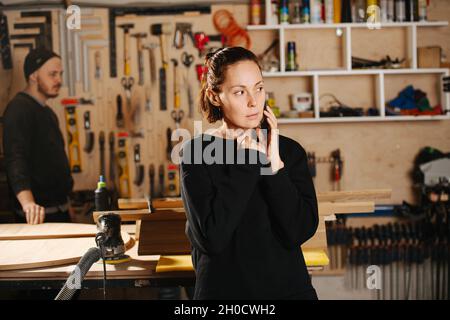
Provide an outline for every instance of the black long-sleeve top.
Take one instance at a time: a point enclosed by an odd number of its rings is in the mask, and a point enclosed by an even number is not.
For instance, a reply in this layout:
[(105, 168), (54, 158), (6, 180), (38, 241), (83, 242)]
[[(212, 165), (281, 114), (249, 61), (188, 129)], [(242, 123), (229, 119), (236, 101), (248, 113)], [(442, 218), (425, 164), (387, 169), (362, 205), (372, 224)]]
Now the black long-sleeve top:
[[(285, 167), (272, 175), (261, 175), (261, 169), (266, 167), (267, 159), (264, 154), (252, 149), (237, 149), (237, 140), (225, 139), (211, 135), (203, 134), (187, 142), (182, 149), (182, 161), (180, 167), (183, 199), (187, 217), (186, 233), (192, 244), (192, 259), (196, 274), (195, 299), (285, 299), (307, 297), (316, 297), (305, 263), (300, 245), (313, 236), (318, 226), (318, 208), (314, 186), (308, 169), (306, 153), (302, 146), (290, 138), (279, 135), (279, 152)], [(202, 154), (210, 154), (212, 149), (216, 159), (223, 159), (214, 163), (202, 160)], [(245, 159), (246, 164), (228, 164), (233, 154), (235, 159)], [(255, 164), (249, 163), (249, 159), (264, 159)], [(231, 146), (233, 150), (231, 154), (227, 146)], [(194, 162), (196, 157), (202, 163)]]
[[(47, 207), (59, 205), (66, 203), (69, 194), (73, 186), (73, 182), (67, 156), (65, 152), (63, 136), (59, 128), (57, 116), (48, 106), (43, 106), (31, 96), (21, 91), (11, 100), (6, 109), (3, 118), (4, 128), (3, 141), (6, 171), (9, 185), (14, 195), (24, 190), (31, 190), (37, 204)], [(14, 198), (13, 209), (21, 209), (19, 202)]]

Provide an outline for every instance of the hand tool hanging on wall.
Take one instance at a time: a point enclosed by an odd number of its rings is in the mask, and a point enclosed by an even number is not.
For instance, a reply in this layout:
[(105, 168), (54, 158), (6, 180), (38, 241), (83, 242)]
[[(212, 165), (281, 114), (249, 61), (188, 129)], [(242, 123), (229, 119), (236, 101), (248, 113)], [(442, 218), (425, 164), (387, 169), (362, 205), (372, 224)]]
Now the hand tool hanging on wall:
[[(90, 70), (89, 65), (89, 49), (94, 48), (102, 48), (107, 46), (107, 42), (104, 40), (82, 40), (83, 52), (83, 88), (84, 92), (88, 92), (88, 91), (92, 90), (90, 82), (89, 71)], [(98, 58), (95, 57), (94, 61), (95, 65), (95, 70), (94, 77), (97, 78), (97, 72), (100, 79), (100, 52), (97, 51), (98, 55)]]
[(123, 77), (121, 82), (123, 87), (124, 87), (126, 99), (126, 106), (123, 110), (123, 115), (124, 123), (125, 127), (129, 133), (133, 136), (137, 136), (140, 134), (135, 133), (134, 128), (134, 116), (137, 109), (132, 105), (131, 92), (132, 88), (134, 84), (134, 78), (132, 77)]
[(28, 50), (28, 52), (34, 48), (34, 43), (13, 43), (12, 45), (14, 49), (17, 48), (27, 48)]
[(159, 167), (158, 171), (159, 183), (159, 195), (161, 198), (164, 197), (165, 193), (164, 174), (164, 166), (161, 164)]
[(168, 62), (165, 56), (165, 35), (172, 33), (172, 25), (169, 23), (165, 23), (161, 24), (152, 24), (150, 27), (151, 34), (155, 36), (159, 36), (159, 42), (161, 54), (162, 66), (159, 70), (160, 90), (160, 110), (167, 110), (167, 98), (166, 77), (168, 65)]
[(308, 152), (307, 155), (307, 159), (309, 171), (312, 178), (315, 178), (317, 173), (316, 168), (316, 162), (315, 153), (313, 152)]
[(29, 33), (27, 34), (23, 33), (19, 34), (15, 34), (11, 36), (11, 40), (12, 39), (36, 38), (36, 46), (39, 47), (50, 48), (51, 44), (47, 44), (46, 32), (47, 34), (46, 27), (47, 27), (45, 23), (14, 23), (14, 29), (16, 30), (27, 29), (39, 29), (38, 33)]
[(117, 111), (116, 114), (116, 126), (119, 128), (123, 128), (125, 127), (124, 120), (123, 110), (122, 99), (121, 95), (119, 93), (116, 98)]
[(66, 126), (67, 130), (68, 140), (68, 146), (69, 162), (70, 168), (73, 173), (77, 173), (81, 172), (81, 158), (79, 138), (78, 129), (78, 124), (76, 110), (77, 100), (73, 99), (63, 99), (61, 102), (65, 109)]
[(151, 112), (152, 108), (151, 92), (151, 88), (147, 87), (146, 89), (145, 87), (145, 111), (150, 112)]
[(105, 176), (105, 135), (104, 131), (100, 131), (99, 136), (99, 146), (100, 164), (100, 174), (101, 176)]
[(194, 67), (196, 68), (197, 78), (200, 83), (202, 83), (204, 76), (207, 72), (208, 71), (207, 67), (203, 64), (198, 64)]
[(44, 43), (43, 43), (46, 48), (50, 50), (53, 50), (52, 34), (53, 34), (52, 27), (52, 12), (50, 11), (25, 11), (21, 12), (21, 18), (34, 17), (44, 17), (45, 19), (45, 28), (44, 39), (45, 37)]
[(177, 197), (180, 195), (179, 178), (179, 170), (178, 166), (172, 163), (167, 166), (167, 186), (166, 195), (170, 197)]
[(101, 55), (100, 51), (96, 50), (94, 55), (95, 71), (95, 79), (99, 80), (102, 76), (101, 71)]
[(89, 64), (88, 53), (88, 46), (92, 43), (100, 47), (106, 45), (106, 41), (101, 39), (102, 36), (100, 20), (98, 19), (97, 29), (83, 29), (80, 31), (74, 32), (71, 30), (67, 31), (70, 35), (70, 38), (68, 40), (69, 47), (69, 51), (72, 55), (71, 59), (73, 60), (74, 66), (73, 71), (75, 76), (74, 83), (83, 82), (83, 90), (87, 91), (87, 88), (89, 80), (90, 79), (86, 80), (86, 76), (88, 75), (88, 68)]
[(155, 169), (154, 164), (150, 164), (149, 169), (149, 193), (151, 197), (151, 199), (154, 199), (156, 197), (155, 182)]
[(340, 151), (338, 148), (337, 150), (333, 151), (331, 157), (332, 155), (333, 161), (332, 180), (334, 181), (333, 188), (334, 191), (338, 191), (341, 190), (341, 183), (343, 167), (343, 162), (341, 158)]
[(86, 137), (85, 141), (85, 145), (83, 149), (86, 153), (91, 153), (93, 149), (95, 140), (94, 133), (91, 129), (90, 111), (85, 111), (83, 115), (84, 121), (85, 137)]
[(146, 38), (148, 33), (144, 33), (140, 32), (142, 33), (136, 33), (131, 35), (131, 36), (136, 38), (137, 49), (138, 61), (138, 69), (139, 73), (138, 84), (142, 86), (144, 83), (144, 60), (142, 43), (142, 39)]
[(186, 86), (188, 102), (188, 117), (191, 118), (193, 117), (194, 101), (193, 99), (192, 88), (191, 84), (189, 80), (189, 75), (190, 67), (192, 64), (194, 60), (194, 56), (186, 52), (182, 52), (181, 60), (183, 64), (186, 68), (186, 73), (184, 77), (184, 82)]
[(257, 56), (259, 62), (263, 70), (263, 71), (270, 72), (274, 72), (279, 71), (280, 66), (279, 63), (279, 59), (276, 54), (276, 48), (278, 48), (279, 44), (279, 40), (278, 38), (273, 40), (273, 41), (262, 53)]
[(144, 166), (140, 163), (141, 161), (140, 146), (141, 145), (137, 144), (134, 147), (134, 152), (135, 172), (135, 177), (134, 181), (133, 181), (136, 186), (140, 186), (143, 182), (144, 178)]
[(116, 181), (116, 171), (117, 165), (115, 149), (115, 136), (113, 131), (109, 131), (109, 179), (107, 183), (109, 192), (110, 192), (112, 210), (117, 208), (117, 201), (119, 197)]
[(192, 24), (190, 23), (176, 23), (174, 37), (173, 42), (173, 46), (177, 49), (183, 49), (186, 43), (186, 38), (189, 37), (192, 41), (193, 44), (195, 44), (194, 35), (193, 37), (192, 28)]
[(171, 128), (167, 128), (166, 133), (166, 138), (167, 142), (166, 151), (167, 160), (170, 161), (172, 161), (171, 157), (172, 147), (172, 142), (171, 140), (172, 132)]
[(52, 37), (52, 22), (51, 11), (25, 11), (21, 13), (21, 18), (27, 18), (44, 17), (46, 22), (42, 23), (31, 22), (29, 23), (15, 23), (13, 28), (18, 30), (23, 29), (39, 29), (39, 32), (36, 34), (21, 34), (11, 35), (11, 39), (17, 39), (36, 38), (36, 47), (44, 47), (50, 50), (53, 50)]
[(193, 12), (203, 14), (211, 14), (211, 6), (189, 5), (185, 6), (181, 5), (175, 6), (147, 7), (124, 7), (110, 8), (108, 14), (109, 35), (110, 53), (110, 76), (113, 78), (117, 77), (116, 54), (116, 45), (115, 36), (116, 38), (115, 21), (116, 17), (131, 14), (143, 16), (154, 16), (182, 14)]
[(207, 47), (207, 45), (211, 42), (219, 42), (221, 43), (221, 47), (224, 47), (226, 41), (224, 36), (220, 34), (216, 35), (207, 35), (203, 32), (196, 32), (194, 35), (194, 41), (195, 47), (198, 51), (199, 55), (197, 56), (202, 57), (207, 53), (207, 52), (213, 50), (218, 47)]
[(173, 148), (171, 139), (172, 131), (170, 128), (167, 128), (166, 134), (167, 142), (167, 157), (169, 161), (166, 172), (167, 173), (166, 178), (166, 184), (165, 195), (171, 197), (175, 197), (179, 196), (180, 192), (179, 181), (179, 169), (177, 165), (173, 163), (171, 158), (172, 148)]
[(127, 150), (128, 146), (127, 141), (128, 137), (128, 133), (118, 133), (118, 156), (117, 156), (119, 171), (119, 189), (120, 197), (125, 198), (129, 198), (131, 193), (130, 186), (128, 159)]
[(12, 59), (10, 45), (10, 40), (9, 36), (7, 16), (2, 13), (1, 11), (0, 16), (0, 52), (2, 60), (2, 65), (4, 70), (8, 70), (12, 69)]
[(170, 60), (173, 62), (174, 82), (173, 80), (174, 86), (174, 90), (173, 88), (174, 96), (174, 109), (171, 113), (171, 117), (175, 122), (176, 128), (177, 130), (180, 126), (181, 120), (183, 119), (184, 115), (184, 111), (180, 109), (180, 91), (178, 85), (177, 76), (177, 72), (178, 62), (175, 58)]
[(129, 34), (131, 29), (134, 28), (134, 24), (128, 23), (129, 24), (124, 24), (118, 25), (118, 27), (123, 29), (123, 43), (124, 53), (123, 55), (124, 77), (129, 77), (131, 74), (131, 69), (129, 51)]
[(58, 15), (59, 35), (59, 52), (62, 59), (63, 68), (66, 72), (63, 72), (63, 85), (67, 87), (69, 96), (74, 96), (75, 94), (74, 67), (74, 61), (73, 50), (68, 49), (73, 45), (68, 43), (73, 40), (73, 32), (67, 28), (66, 19), (66, 13), (64, 10), (60, 10)]
[(144, 50), (145, 49), (148, 50), (149, 59), (150, 81), (151, 86), (153, 87), (156, 82), (156, 63), (154, 53), (154, 49), (158, 47), (158, 45), (154, 43), (150, 43), (143, 45)]

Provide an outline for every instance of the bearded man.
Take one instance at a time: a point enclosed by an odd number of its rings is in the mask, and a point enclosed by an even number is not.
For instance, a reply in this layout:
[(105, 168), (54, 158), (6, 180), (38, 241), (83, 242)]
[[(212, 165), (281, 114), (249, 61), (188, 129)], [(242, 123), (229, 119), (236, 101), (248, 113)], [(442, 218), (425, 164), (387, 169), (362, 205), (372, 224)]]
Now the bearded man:
[(24, 62), (24, 72), (27, 85), (24, 91), (18, 93), (9, 103), (5, 111), (3, 121), (4, 129), (3, 144), (8, 184), (14, 196), (11, 200), (17, 223), (39, 224), (44, 222), (70, 222), (68, 195), (74, 186), (65, 149), (63, 137), (59, 127), (57, 116), (47, 104), (47, 100), (58, 96), (62, 83), (62, 62), (60, 56), (53, 52), (43, 48), (39, 48), (30, 51)]

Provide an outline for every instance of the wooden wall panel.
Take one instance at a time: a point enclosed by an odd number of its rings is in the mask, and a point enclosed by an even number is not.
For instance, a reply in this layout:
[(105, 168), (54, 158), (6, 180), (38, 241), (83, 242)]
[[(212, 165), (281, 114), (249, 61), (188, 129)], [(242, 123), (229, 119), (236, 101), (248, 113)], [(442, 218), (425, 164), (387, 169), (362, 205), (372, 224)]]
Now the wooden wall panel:
[[(341, 189), (348, 190), (383, 188), (393, 188), (392, 203), (398, 203), (403, 200), (412, 201), (411, 179), (408, 174), (415, 156), (422, 147), (429, 145), (448, 152), (450, 148), (450, 127), (448, 121), (425, 121), (420, 122), (335, 123), (280, 125), (280, 133), (299, 141), (307, 151), (314, 151), (318, 157), (329, 156), (334, 149), (340, 148), (345, 162)], [(79, 106), (78, 111), (80, 138), (83, 146), (85, 137), (81, 124), (83, 111), (91, 110), (91, 119), (96, 138), (94, 152), (90, 155), (83, 154), (83, 173), (74, 174), (76, 190), (95, 187), (99, 170), (98, 133), (102, 130), (108, 135), (110, 130), (118, 131), (115, 127), (116, 97), (119, 93), (125, 98), (120, 81), (122, 74), (122, 30), (117, 28), (117, 62), (118, 78), (109, 78), (108, 48), (100, 49), (104, 77), (99, 83), (94, 80), (91, 68), (92, 97), (96, 102), (94, 106)], [(168, 111), (160, 111), (157, 85), (151, 89), (153, 108), (151, 112), (145, 112), (145, 91), (148, 87), (148, 55), (145, 51), (146, 83), (142, 88), (136, 84), (133, 89), (133, 102), (139, 105), (139, 116), (136, 123), (143, 130), (145, 138), (130, 139), (129, 155), (130, 175), (134, 179), (134, 168), (132, 156), (132, 147), (136, 142), (141, 144), (142, 161), (145, 166), (145, 180), (141, 187), (132, 186), (132, 197), (140, 197), (148, 192), (148, 163), (154, 163), (156, 168), (159, 164), (166, 163), (165, 150), (166, 145), (165, 132), (167, 127), (175, 127), (170, 115), (173, 105), (173, 67), (170, 63), (167, 76), (168, 90)], [(299, 59), (301, 67), (342, 67), (341, 42), (335, 35), (325, 31), (300, 32), (288, 31), (285, 39), (298, 39), (300, 44)], [(404, 42), (396, 40), (403, 37), (402, 31), (395, 30), (386, 35), (366, 37), (358, 32), (354, 36), (359, 45), (352, 49), (363, 57), (377, 59), (388, 53), (393, 57), (404, 55), (407, 47)], [(320, 91), (335, 91), (341, 100), (350, 104), (362, 104), (367, 107), (375, 102), (371, 89), (374, 85), (371, 76), (364, 77), (357, 91), (352, 88), (362, 79), (358, 76), (341, 82), (328, 79)], [(189, 22), (193, 24), (193, 30), (216, 34), (211, 15), (189, 16), (130, 16), (117, 18), (117, 23), (133, 22), (135, 26), (131, 33), (139, 31), (148, 33), (150, 24), (165, 22)], [(0, 70), (0, 114), (4, 110), (6, 103), (25, 85), (22, 68), (25, 53), (22, 48), (13, 51), (14, 70), (10, 71)], [(289, 95), (295, 92), (312, 91), (312, 77), (297, 78), (266, 78), (267, 91), (274, 91), (277, 103), (283, 111), (289, 109)], [(388, 76), (386, 81), (389, 86), (386, 98), (392, 98), (409, 80), (414, 84), (427, 90), (435, 88), (436, 79), (429, 76), (410, 76), (400, 77)], [(441, 45), (446, 55), (450, 58), (449, 28), (421, 28), (419, 32), (419, 45)], [(450, 6), (447, 0), (431, 1), (429, 16), (430, 20), (450, 20)], [(318, 164), (318, 174), (314, 184), (318, 191), (328, 191), (333, 188), (330, 180), (331, 164)], [(276, 32), (268, 31), (252, 31), (253, 49), (258, 55), (270, 44)], [(221, 8), (229, 9), (243, 27), (248, 22), (248, 5), (213, 5), (213, 12)], [(102, 39), (108, 39), (107, 24), (107, 9), (97, 8), (92, 10), (93, 15), (102, 19)], [(133, 75), (137, 81), (137, 63), (136, 40), (131, 38), (130, 45), (131, 67)], [(179, 81), (181, 88), (181, 108), (187, 113), (187, 99), (182, 77), (186, 69), (180, 64)], [(57, 114), (65, 137), (64, 113), (58, 98), (49, 103)], [(192, 65), (188, 79), (194, 88), (194, 98), (198, 95), (199, 85)], [(196, 107), (194, 119), (183, 119), (182, 127), (193, 130), (193, 120), (201, 120), (201, 116)], [(179, 59), (183, 50), (171, 49), (172, 35), (167, 40), (169, 57)], [(53, 41), (55, 50), (59, 51), (57, 19), (55, 13), (53, 25), (54, 33)], [(194, 64), (202, 62), (189, 40), (185, 49), (196, 57)], [(7, 11), (11, 31), (13, 22), (20, 14), (16, 11)], [(145, 41), (158, 43), (158, 38), (149, 35)], [(219, 123), (211, 125), (202, 120), (203, 128), (217, 127)], [(155, 50), (158, 69), (161, 64), (159, 50)], [(77, 83), (77, 97), (82, 95), (82, 84)], [(67, 88), (62, 88), (60, 98), (67, 97)], [(325, 46), (316, 56), (316, 44)], [(94, 51), (89, 52), (90, 65), (93, 65)], [(108, 170), (108, 146), (106, 142), (106, 169)], [(430, 96), (432, 104), (436, 102), (431, 92)], [(302, 61), (309, 61), (303, 66)]]

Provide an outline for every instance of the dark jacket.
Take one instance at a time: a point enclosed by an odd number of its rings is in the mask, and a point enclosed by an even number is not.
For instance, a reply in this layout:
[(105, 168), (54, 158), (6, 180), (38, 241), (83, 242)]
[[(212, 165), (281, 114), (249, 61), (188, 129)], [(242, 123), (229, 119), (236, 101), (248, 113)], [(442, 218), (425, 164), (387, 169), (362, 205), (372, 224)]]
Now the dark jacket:
[[(24, 92), (20, 92), (9, 103), (4, 114), (4, 131), (3, 142), (8, 183), (14, 195), (24, 190), (31, 190), (37, 204), (47, 207), (63, 204), (67, 202), (68, 196), (73, 187), (73, 181), (70, 170), (68, 159), (65, 152), (63, 136), (59, 128), (57, 116), (48, 106), (43, 106), (32, 97)], [(22, 209), (16, 198), (13, 204), (14, 209)]]
[[(192, 244), (192, 257), (196, 275), (195, 299), (288, 299), (294, 297), (307, 297), (316, 296), (309, 277), (300, 245), (313, 236), (318, 226), (318, 209), (315, 189), (308, 169), (306, 152), (296, 141), (283, 136), (279, 136), (279, 146), (280, 156), (285, 166), (273, 175), (261, 175), (261, 170), (264, 166), (264, 161), (253, 164), (227, 164), (225, 160), (230, 149), (223, 151), (223, 164), (194, 164), (195, 143), (200, 143), (197, 152), (209, 152), (212, 148), (211, 142), (220, 141), (224, 147), (230, 143), (234, 149), (235, 159), (244, 157), (247, 161), (256, 155), (264, 159), (265, 155), (254, 150), (238, 150), (236, 141), (203, 134), (184, 145), (181, 169), (182, 196), (186, 210), (187, 220), (186, 233)], [(202, 141), (203, 136), (209, 136), (213, 141)]]

